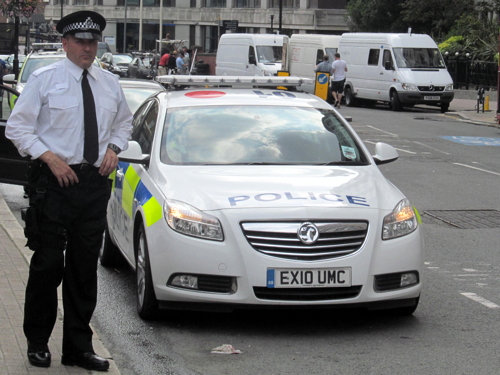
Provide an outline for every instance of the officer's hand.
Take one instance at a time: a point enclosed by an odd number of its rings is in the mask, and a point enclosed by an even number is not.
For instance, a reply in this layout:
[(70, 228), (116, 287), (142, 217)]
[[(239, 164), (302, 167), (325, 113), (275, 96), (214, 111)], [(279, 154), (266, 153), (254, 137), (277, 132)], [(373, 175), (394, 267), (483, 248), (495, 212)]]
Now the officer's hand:
[(61, 187), (67, 187), (74, 184), (79, 182), (78, 178), (75, 172), (70, 168), (68, 164), (56, 155), (50, 151), (47, 151), (38, 158), (46, 163), (49, 167), (54, 176), (57, 178), (58, 182)]
[(117, 165), (119, 160), (117, 155), (114, 151), (109, 148), (107, 148), (107, 150), (103, 160), (100, 167), (99, 172), (102, 176), (106, 176), (113, 172)]

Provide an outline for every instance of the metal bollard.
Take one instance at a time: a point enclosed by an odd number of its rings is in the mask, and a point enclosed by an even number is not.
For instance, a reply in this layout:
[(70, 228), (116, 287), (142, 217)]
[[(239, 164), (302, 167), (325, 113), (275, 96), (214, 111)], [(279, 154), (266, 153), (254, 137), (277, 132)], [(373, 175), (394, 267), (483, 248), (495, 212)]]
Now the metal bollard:
[(478, 89), (477, 96), (477, 104), (476, 109), (477, 107), (477, 113), (479, 113), (480, 105), (483, 104), (483, 114), (484, 112), (484, 91), (485, 91), (483, 87), (482, 87)]
[(487, 111), (489, 111), (490, 110), (489, 105), (490, 98), (489, 95), (486, 95), (485, 97), (483, 109)]

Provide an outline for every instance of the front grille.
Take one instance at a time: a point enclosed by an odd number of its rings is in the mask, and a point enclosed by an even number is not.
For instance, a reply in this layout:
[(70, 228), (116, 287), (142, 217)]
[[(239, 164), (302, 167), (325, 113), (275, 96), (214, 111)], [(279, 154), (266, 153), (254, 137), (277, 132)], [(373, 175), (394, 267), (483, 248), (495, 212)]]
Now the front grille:
[(354, 298), (358, 296), (361, 290), (362, 286), (353, 286), (349, 287), (327, 288), (277, 288), (253, 287), (255, 295), (258, 299), (262, 299), (280, 301), (317, 301), (336, 300)]
[(430, 86), (418, 86), (419, 91), (434, 92), (440, 92), (444, 91), (445, 87), (443, 86), (434, 86), (433, 85), (432, 90)]
[(256, 250), (267, 255), (280, 258), (308, 261), (330, 259), (351, 254), (359, 250), (365, 241), (368, 229), (368, 223), (360, 221), (338, 221), (334, 222), (314, 222), (313, 224), (317, 227), (319, 234), (317, 241), (312, 244), (306, 244), (301, 241), (298, 236), (298, 230), (304, 222), (275, 222), (243, 223), (241, 224), (244, 235), (252, 247)]

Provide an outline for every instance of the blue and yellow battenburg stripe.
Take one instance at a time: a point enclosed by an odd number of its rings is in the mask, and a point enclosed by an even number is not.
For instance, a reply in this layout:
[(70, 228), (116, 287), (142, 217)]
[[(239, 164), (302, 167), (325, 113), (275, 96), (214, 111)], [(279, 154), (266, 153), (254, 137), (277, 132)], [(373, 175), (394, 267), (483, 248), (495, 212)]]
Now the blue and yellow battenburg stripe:
[(145, 217), (145, 223), (147, 227), (151, 226), (163, 217), (163, 210), (161, 205), (142, 182), (140, 177), (130, 163), (119, 162), (119, 167), (125, 172), (123, 181), (116, 179), (116, 169), (110, 176), (113, 182), (112, 189), (119, 201), (121, 201), (123, 210), (131, 219), (138, 205), (142, 207)]

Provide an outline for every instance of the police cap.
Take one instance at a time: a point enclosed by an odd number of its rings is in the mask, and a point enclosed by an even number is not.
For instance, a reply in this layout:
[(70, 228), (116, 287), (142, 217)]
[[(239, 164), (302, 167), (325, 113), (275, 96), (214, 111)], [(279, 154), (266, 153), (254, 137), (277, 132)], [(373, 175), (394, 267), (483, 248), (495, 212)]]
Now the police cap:
[(102, 32), (106, 26), (106, 22), (103, 16), (98, 13), (91, 11), (78, 11), (67, 15), (58, 22), (56, 27), (57, 31), (65, 37), (67, 35), (72, 35), (77, 38), (84, 39), (92, 39), (101, 41)]

